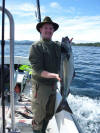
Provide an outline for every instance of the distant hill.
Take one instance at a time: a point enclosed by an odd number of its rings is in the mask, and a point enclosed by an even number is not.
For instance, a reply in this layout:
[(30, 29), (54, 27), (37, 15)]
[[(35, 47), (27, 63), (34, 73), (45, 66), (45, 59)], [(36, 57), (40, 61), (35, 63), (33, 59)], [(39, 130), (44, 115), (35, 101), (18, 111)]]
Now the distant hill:
[(97, 43), (72, 43), (73, 46), (93, 46), (100, 47), (100, 42), (95, 42)]
[(25, 40), (23, 41), (15, 41), (15, 44), (20, 44), (27, 45), (31, 45), (34, 41)]
[[(100, 47), (100, 42), (90, 43), (74, 43), (73, 41), (72, 45), (75, 46), (93, 46)], [(15, 41), (15, 46), (16, 44), (19, 45), (32, 45), (30, 44), (34, 43), (34, 41), (24, 40), (22, 41)], [(5, 44), (9, 44), (9, 41), (8, 40), (4, 41), (7, 43)], [(1, 44), (1, 39), (0, 42)]]
[[(35, 41), (24, 40), (22, 41), (15, 41), (15, 46), (16, 44), (19, 45), (30, 45)], [(4, 42), (7, 44), (9, 44), (9, 41), (7, 40)], [(1, 39), (0, 42), (1, 44)]]

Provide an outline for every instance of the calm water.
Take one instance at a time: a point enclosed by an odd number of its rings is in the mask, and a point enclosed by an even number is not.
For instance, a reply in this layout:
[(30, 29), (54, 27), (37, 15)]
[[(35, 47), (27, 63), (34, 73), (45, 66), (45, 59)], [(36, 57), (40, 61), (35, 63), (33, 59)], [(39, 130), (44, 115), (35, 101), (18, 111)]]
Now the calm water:
[[(76, 76), (74, 79), (70, 88), (71, 88), (71, 93), (68, 97), (68, 101), (73, 111), (81, 126), (84, 131), (83, 133), (100, 133), (100, 47), (82, 46), (73, 46), (74, 59), (75, 65)], [(30, 45), (15, 45), (15, 55), (18, 56), (27, 56), (29, 55), (29, 51)], [(9, 45), (6, 45), (5, 50), (5, 54), (8, 55), (9, 55)]]

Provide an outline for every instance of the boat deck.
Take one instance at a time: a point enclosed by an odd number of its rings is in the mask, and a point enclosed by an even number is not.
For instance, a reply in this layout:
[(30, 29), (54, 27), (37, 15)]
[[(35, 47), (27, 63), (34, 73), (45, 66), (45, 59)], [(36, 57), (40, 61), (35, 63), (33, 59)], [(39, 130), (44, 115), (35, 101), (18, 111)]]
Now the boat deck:
[[(32, 113), (30, 112), (31, 108), (31, 101), (32, 91), (32, 87), (31, 82), (27, 80), (26, 85), (25, 83), (25, 87), (23, 90), (23, 77), (26, 75), (22, 73), (18, 73), (17, 75), (17, 79), (16, 80), (17, 84), (20, 84), (21, 89), (21, 93), (19, 93), (19, 94), (15, 92), (14, 96), (15, 110), (15, 128), (20, 129), (20, 132), (23, 133), (33, 133), (32, 128)], [(8, 98), (6, 96), (5, 101), (5, 118), (6, 128), (11, 128), (11, 115), (10, 102), (8, 102)], [(19, 64), (19, 65), (23, 64), (27, 65), (25, 64), (29, 65), (29, 62), (27, 57), (16, 57), (18, 56), (14, 57), (15, 62), (13, 63), (15, 64)], [(55, 117), (53, 117), (53, 118), (49, 123), (47, 131), (48, 133), (52, 132), (51, 133), (55, 132), (57, 133), (57, 131), (55, 131), (56, 123)], [(1, 96), (0, 99), (0, 133), (1, 133), (2, 129), (2, 111), (1, 100)], [(5, 64), (10, 64), (10, 57), (5, 57)], [(54, 131), (52, 131), (52, 126), (53, 128)], [(7, 130), (6, 130), (6, 133), (9, 131)], [(1, 59), (0, 62), (1, 64)]]
[[(32, 124), (31, 126), (32, 120), (32, 113), (30, 112), (31, 110), (31, 101), (32, 91), (31, 84), (32, 83), (28, 82), (27, 83), (24, 90), (21, 94), (17, 94), (15, 92), (15, 100), (14, 98), (15, 102), (15, 127), (20, 130), (21, 133), (33, 133), (32, 128)], [(5, 104), (6, 104), (5, 108), (6, 116), (5, 114), (6, 124), (6, 128), (10, 128), (11, 126), (11, 113), (9, 101), (8, 103), (6, 98)], [(56, 121), (54, 116), (53, 118), (49, 123), (47, 130), (47, 133), (51, 133), (55, 132), (57, 133), (57, 129), (55, 128), (56, 126)], [(0, 131), (3, 131), (1, 130), (2, 126), (2, 116), (1, 114), (3, 113), (0, 113)], [(0, 112), (2, 112), (1, 105), (0, 107)], [(21, 99), (20, 99), (20, 95), (21, 95)], [(56, 131), (52, 131), (52, 129), (54, 130)], [(8, 132), (7, 129), (6, 132)], [(19, 102), (19, 98), (20, 100)], [(24, 115), (26, 116), (23, 116)]]
[[(31, 119), (23, 117), (22, 113), (23, 114), (26, 114), (26, 117), (31, 114), (27, 112), (29, 111), (27, 109), (31, 110), (31, 101), (30, 103), (31, 95), (31, 86), (30, 81), (28, 84), (28, 81), (23, 92), (20, 94), (15, 93), (14, 99), (15, 101), (15, 127), (19, 129), (20, 129), (21, 133), (25, 133), (27, 132), (31, 133), (32, 132), (32, 128), (31, 123), (32, 119)], [(5, 107), (6, 116), (5, 114), (6, 124), (6, 128), (10, 128), (11, 126), (11, 114), (10, 105), (8, 101), (7, 100), (6, 98), (5, 103), (6, 106)], [(2, 126), (2, 113), (0, 113), (0, 125), (1, 127)], [(0, 112), (2, 112), (2, 108), (0, 105)], [(22, 96), (21, 100), (20, 97), (20, 96)], [(0, 129), (2, 128), (0, 127)], [(31, 115), (32, 117), (32, 114)]]

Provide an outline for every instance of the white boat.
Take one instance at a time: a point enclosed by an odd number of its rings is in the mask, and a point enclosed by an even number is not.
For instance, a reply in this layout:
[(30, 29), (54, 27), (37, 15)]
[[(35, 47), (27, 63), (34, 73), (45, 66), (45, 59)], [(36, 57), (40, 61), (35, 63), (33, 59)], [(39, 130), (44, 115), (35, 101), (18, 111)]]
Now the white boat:
[[(31, 82), (28, 81), (30, 80), (26, 80), (26, 84), (24, 90), (23, 87), (23, 83), (25, 79), (26, 76), (28, 76), (27, 73), (23, 72), (19, 72), (17, 69), (17, 78), (15, 78), (16, 82), (16, 84), (20, 84), (21, 89), (20, 93), (16, 94), (15, 92), (14, 98), (15, 104), (14, 103), (15, 111), (15, 129), (17, 129), (22, 133), (33, 133), (32, 128), (31, 121), (32, 123), (32, 113), (28, 112), (27, 109), (31, 110), (31, 91)], [(80, 125), (76, 126), (78, 124), (74, 119), (74, 115), (71, 113), (62, 109), (60, 112), (56, 113), (56, 111), (62, 99), (61, 95), (60, 94), (59, 89), (58, 87), (56, 99), (55, 114), (51, 120), (50, 121), (47, 128), (47, 133), (82, 133), (79, 126)], [(8, 132), (8, 129), (11, 129), (11, 109), (8, 102), (6, 100), (6, 132)], [(15, 57), (15, 64), (19, 65), (20, 64), (28, 64), (29, 66), (29, 62), (27, 57)], [(5, 64), (9, 64), (9, 57), (5, 57)], [(17, 100), (21, 97), (22, 98), (20, 102)], [(26, 114), (26, 116), (23, 116), (23, 114)]]

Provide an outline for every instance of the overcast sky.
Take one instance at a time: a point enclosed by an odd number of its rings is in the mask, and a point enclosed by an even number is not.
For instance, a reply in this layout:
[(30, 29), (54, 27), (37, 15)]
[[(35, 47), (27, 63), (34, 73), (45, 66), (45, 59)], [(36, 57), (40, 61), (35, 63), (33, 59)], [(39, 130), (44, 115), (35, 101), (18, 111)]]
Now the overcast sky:
[[(43, 21), (44, 16), (50, 16), (55, 23), (56, 21), (59, 25), (59, 30), (56, 31), (53, 36), (53, 40), (57, 40), (60, 41), (62, 37), (67, 36), (69, 36), (69, 38), (73, 37), (75, 39), (72, 41), (77, 42), (100, 42), (100, 0), (40, 0), (41, 9), (41, 13), (42, 19)], [(36, 28), (37, 20), (35, 15), (36, 7), (36, 0), (6, 0), (6, 7), (12, 14), (14, 18), (15, 24), (15, 40), (30, 40), (35, 41), (39, 39), (39, 33), (37, 32), (35, 26)], [(9, 22), (6, 16), (5, 22), (6, 26), (5, 31), (5, 38), (6, 40), (9, 39)], [(1, 21), (0, 22), (0, 41), (1, 39)], [(0, 0), (0, 7), (2, 4), (2, 0)], [(0, 11), (0, 21), (1, 19), (2, 21), (1, 13)]]

